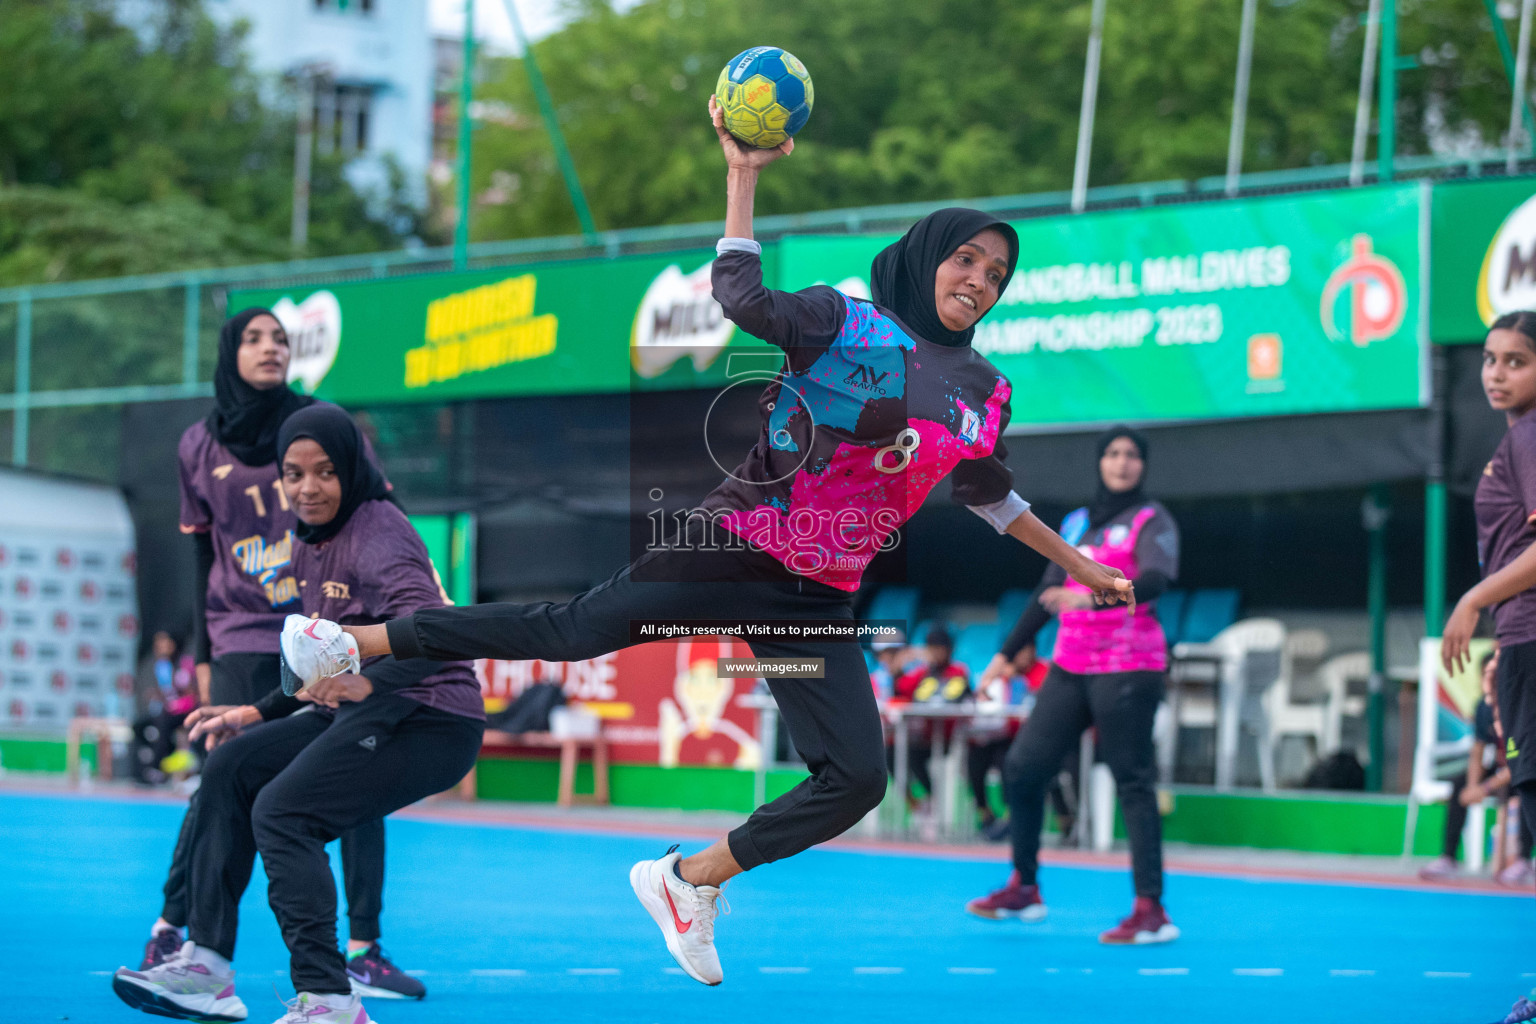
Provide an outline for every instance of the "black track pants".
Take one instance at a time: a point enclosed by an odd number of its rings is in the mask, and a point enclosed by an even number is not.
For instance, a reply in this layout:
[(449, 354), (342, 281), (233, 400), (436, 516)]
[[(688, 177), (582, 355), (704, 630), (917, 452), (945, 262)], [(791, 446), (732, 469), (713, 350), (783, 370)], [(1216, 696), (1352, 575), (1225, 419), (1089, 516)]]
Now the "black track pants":
[[(340, 837), (350, 930), (349, 937), (361, 941), (376, 941), (381, 935), (382, 894), (385, 870), (385, 837), (383, 819), (358, 826)], [(210, 693), (213, 705), (244, 705), (253, 704), (280, 685), (277, 654), (236, 653), (215, 659), (211, 664)], [(162, 918), (178, 927), (186, 926), (188, 911), (187, 880), (188, 842), (199, 799), (194, 791), (181, 826), (165, 884)]]
[(325, 844), (349, 830), (454, 785), (468, 772), (479, 752), (484, 723), (427, 707), (404, 697), (381, 695), (344, 707), (333, 717), (312, 709), (256, 727), (216, 748), (208, 758), (189, 845), (189, 939), (233, 960), (240, 898), (248, 884), (255, 855), (260, 852), (268, 878), (269, 900), (291, 954), (291, 977), (296, 992), (347, 993), (350, 987), (336, 937), (337, 899)]
[(1163, 886), (1160, 818), (1156, 800), (1156, 767), (1152, 733), (1154, 715), (1163, 692), (1162, 672), (1133, 672), (1083, 676), (1053, 667), (1041, 688), (1033, 712), (1020, 729), (1007, 756), (1004, 772), (1011, 814), (1014, 863), (1025, 885), (1035, 884), (1046, 791), (1061, 770), (1064, 758), (1078, 747), (1083, 730), (1096, 726), (1098, 753), (1113, 773), (1130, 843), (1136, 895), (1160, 900)]

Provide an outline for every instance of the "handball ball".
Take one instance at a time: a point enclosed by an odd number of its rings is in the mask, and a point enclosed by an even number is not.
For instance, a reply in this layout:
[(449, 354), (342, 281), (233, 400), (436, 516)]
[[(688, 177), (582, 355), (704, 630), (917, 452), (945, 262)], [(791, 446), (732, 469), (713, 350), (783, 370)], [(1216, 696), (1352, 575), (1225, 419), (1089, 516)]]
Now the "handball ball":
[(746, 50), (731, 60), (722, 71), (714, 94), (723, 111), (725, 127), (737, 140), (758, 148), (774, 148), (801, 130), (810, 116), (814, 96), (811, 78), (803, 63), (786, 51), (776, 47), (762, 46)]

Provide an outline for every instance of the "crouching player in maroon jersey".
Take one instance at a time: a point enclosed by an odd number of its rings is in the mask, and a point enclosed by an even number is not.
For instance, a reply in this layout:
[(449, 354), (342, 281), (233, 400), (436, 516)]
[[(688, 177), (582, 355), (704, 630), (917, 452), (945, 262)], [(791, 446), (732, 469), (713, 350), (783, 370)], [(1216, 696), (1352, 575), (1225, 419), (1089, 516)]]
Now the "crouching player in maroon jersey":
[[(157, 1015), (200, 1021), (245, 1020), (247, 1010), (235, 992), (232, 968), (239, 908), (258, 851), (267, 872), (269, 897), (290, 953), (295, 999), (279, 1023), (368, 1024), (336, 939), (337, 900), (325, 844), (345, 832), (455, 784), (469, 771), (480, 748), (485, 719), (479, 687), (468, 662), (352, 658), (350, 672), (330, 678), (291, 698), (276, 690), (258, 702), (208, 714), (193, 730), (212, 744), (187, 845), (188, 942), (155, 968), (115, 972), (113, 988), (128, 1004)], [(366, 454), (361, 434), (346, 412), (322, 402), (296, 412), (283, 423), (278, 438), (283, 490), (298, 519), (292, 565), (301, 600), (295, 610), (357, 627), (445, 605), (424, 546), (401, 511), (386, 499), (386, 483)]]
[[(182, 530), (195, 541), (194, 646), (202, 704), (225, 708), (256, 703), (279, 688), (277, 639), (284, 618), (301, 605), (293, 568), (294, 530), (298, 522), (280, 485), (276, 443), (279, 429), (288, 416), (315, 401), (285, 386), (291, 350), (284, 327), (269, 309), (249, 308), (230, 318), (221, 329), (214, 377), (216, 402), (208, 416), (185, 430), (178, 449)], [(348, 970), (360, 995), (423, 999), (426, 985), (391, 964), (379, 945), (385, 865), (385, 826), (382, 820), (364, 823), (340, 839), (349, 919)], [(152, 927), (140, 970), (150, 968), (181, 948), (187, 917), (186, 844), (198, 799), (194, 793), (180, 832), (165, 885), (161, 914)]]

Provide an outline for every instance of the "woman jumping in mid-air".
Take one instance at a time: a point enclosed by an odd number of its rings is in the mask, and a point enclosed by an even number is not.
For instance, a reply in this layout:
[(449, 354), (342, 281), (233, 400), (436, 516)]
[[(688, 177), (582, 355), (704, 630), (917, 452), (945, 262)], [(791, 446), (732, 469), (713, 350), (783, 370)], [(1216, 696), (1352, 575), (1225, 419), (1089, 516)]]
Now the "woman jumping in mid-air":
[[(1131, 592), (1121, 573), (1086, 558), (1037, 519), (1013, 489), (999, 437), (1008, 421), (1009, 382), (970, 346), (974, 326), (1004, 291), (1019, 255), (1012, 228), (978, 211), (948, 208), (929, 215), (876, 257), (872, 269), (874, 302), (857, 300), (824, 285), (791, 294), (764, 288), (760, 246), (752, 238), (753, 195), (760, 170), (794, 148), (750, 149), (732, 139), (713, 100), (710, 108), (728, 167), (726, 234), (713, 269), (714, 296), (738, 327), (785, 350), (785, 365), (760, 397), (761, 431), (745, 460), (702, 504), (708, 517), (693, 517), (685, 545), (648, 551), (607, 581), (565, 603), (503, 604), (438, 609), (348, 632), (329, 622), (285, 633), (284, 658), (306, 685), (349, 668), (349, 647), (365, 656), (582, 660), (630, 645), (632, 619), (790, 619), (852, 622), (851, 597), (868, 562), (942, 478), (952, 475), (954, 496), (994, 526), (1048, 556), (1102, 601), (1117, 602)], [(632, 867), (631, 884), (686, 973), (707, 985), (723, 980), (712, 934), (720, 886), (737, 873), (793, 855), (842, 833), (881, 801), (887, 786), (881, 723), (860, 646), (853, 640), (788, 641), (748, 639), (756, 656), (824, 659), (824, 678), (769, 678), (768, 685), (811, 776), (710, 847), (685, 859), (675, 852)], [(695, 544), (695, 530), (714, 528), (729, 538), (725, 545)]]

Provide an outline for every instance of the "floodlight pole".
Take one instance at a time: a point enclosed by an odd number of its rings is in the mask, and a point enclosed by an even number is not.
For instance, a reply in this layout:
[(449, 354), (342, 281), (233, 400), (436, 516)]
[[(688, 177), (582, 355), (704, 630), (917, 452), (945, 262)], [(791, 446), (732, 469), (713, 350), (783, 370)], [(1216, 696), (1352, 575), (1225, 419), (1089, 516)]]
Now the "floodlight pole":
[(1093, 0), (1090, 30), (1088, 41), (1071, 203), (1073, 212), (1080, 212), (1085, 208), (1095, 114), (1106, 0)]
[(1375, 66), (1379, 45), (1382, 0), (1370, 0), (1366, 20), (1366, 30), (1362, 56), (1360, 80), (1354, 129), (1349, 179), (1351, 186), (1360, 186), (1364, 180), (1364, 169)]
[(471, 200), (472, 143), (472, 121), (469, 110), (473, 100), (473, 79), (475, 54), (474, 31), (474, 0), (464, 0), (465, 19), (463, 41), (458, 124), (457, 217), (455, 228), (453, 264), (455, 269), (462, 270), (467, 267)]
[(299, 71), (301, 87), (299, 101), (290, 232), (291, 248), (296, 256), (306, 248), (311, 188), (311, 174), (314, 128), (314, 108), (316, 100), (316, 78), (319, 72), (315, 66), (307, 66)]
[(1522, 115), (1527, 106), (1526, 97), (1533, 0), (1522, 0), (1518, 45), (1513, 78), (1506, 161), (1506, 172), (1512, 174), (1517, 171), (1520, 154), (1525, 147), (1525, 126)]
[(1396, 0), (1384, 0), (1381, 21), (1380, 76), (1378, 107), (1378, 182), (1390, 182), (1394, 178), (1396, 77), (1398, 59), (1397, 50), (1397, 19)]
[(539, 69), (531, 46), (526, 38), (514, 0), (503, 0), (519, 49), (563, 178), (583, 233), (590, 241), (595, 239), (597, 230), (577, 174), (573, 160), (566, 145), (550, 95)]
[[(1507, 76), (1516, 95), (1520, 95), (1521, 90), (1514, 88), (1516, 72), (1514, 56), (1503, 21), (1498, 12), (1496, 0), (1483, 0)], [(1531, 154), (1536, 156), (1536, 126), (1529, 103), (1522, 103), (1522, 117), (1526, 130), (1526, 137), (1531, 146)]]
[(1241, 172), (1253, 49), (1253, 41), (1256, 17), (1256, 0), (1244, 0), (1241, 23), (1239, 49), (1231, 124), (1230, 128), (1225, 191), (1229, 197), (1238, 194)]

